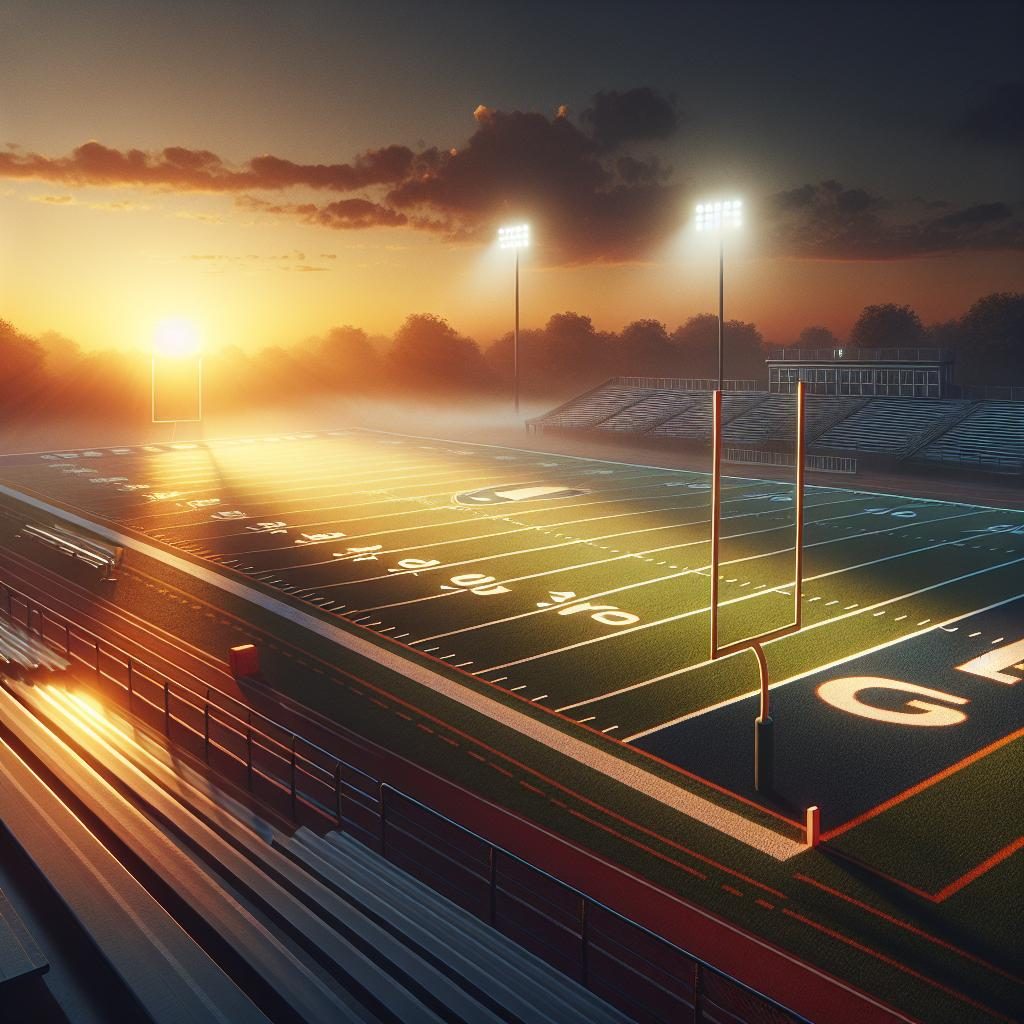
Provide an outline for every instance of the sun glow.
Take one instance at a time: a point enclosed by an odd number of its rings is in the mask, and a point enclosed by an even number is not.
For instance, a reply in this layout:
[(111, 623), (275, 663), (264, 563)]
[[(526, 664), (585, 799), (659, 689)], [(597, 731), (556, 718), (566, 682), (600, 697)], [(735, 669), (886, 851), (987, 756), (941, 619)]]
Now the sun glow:
[(172, 318), (161, 321), (156, 328), (153, 345), (155, 353), (167, 357), (186, 357), (198, 355), (200, 349), (200, 337), (196, 325), (190, 321), (180, 318)]

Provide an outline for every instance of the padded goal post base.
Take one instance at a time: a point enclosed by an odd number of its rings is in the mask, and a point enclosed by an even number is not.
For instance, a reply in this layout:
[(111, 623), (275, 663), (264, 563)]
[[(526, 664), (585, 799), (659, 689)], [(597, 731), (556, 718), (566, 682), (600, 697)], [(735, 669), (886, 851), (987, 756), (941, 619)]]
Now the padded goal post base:
[(774, 784), (774, 723), (771, 717), (762, 718), (758, 716), (755, 720), (754, 742), (755, 756), (755, 788), (758, 792), (768, 794), (772, 792)]

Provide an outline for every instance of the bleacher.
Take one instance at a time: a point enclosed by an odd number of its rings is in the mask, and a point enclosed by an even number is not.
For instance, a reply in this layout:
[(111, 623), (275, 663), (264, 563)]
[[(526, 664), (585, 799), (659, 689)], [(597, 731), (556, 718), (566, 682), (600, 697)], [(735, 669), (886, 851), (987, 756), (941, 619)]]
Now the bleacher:
[(649, 396), (650, 390), (619, 383), (612, 380), (567, 402), (546, 414), (531, 421), (534, 426), (544, 429), (581, 430), (593, 427)]
[(1002, 401), (979, 402), (977, 408), (915, 454), (915, 458), (929, 462), (964, 464), (1018, 473), (1024, 470), (1024, 402)]
[(650, 393), (596, 424), (597, 429), (625, 433), (644, 433), (660, 423), (681, 413), (700, 400), (701, 394), (696, 392), (666, 391), (656, 391)]
[[(127, 718), (105, 707), (102, 712), (72, 689), (7, 681), (0, 689), (0, 815), (13, 849), (1, 851), (0, 864), (21, 860), (56, 894), (55, 922), (36, 912), (19, 925), (29, 957), (5, 956), (3, 902), (0, 898), (0, 981), (8, 963), (32, 980), (8, 1006), (37, 1008), (10, 1020), (151, 1021), (169, 1024), (384, 1021), (483, 1024), (626, 1024), (630, 1019), (547, 963), (345, 834), (321, 836), (303, 827), (292, 835), (216, 784)], [(77, 938), (92, 951), (80, 965), (67, 948)], [(23, 905), (30, 906), (24, 870), (12, 881)], [(0, 887), (10, 890), (12, 878), (0, 867)], [(51, 973), (39, 978), (49, 956)]]
[[(694, 441), (709, 441), (712, 434), (712, 392), (694, 396), (694, 401), (683, 411), (659, 424), (647, 433), (648, 437), (678, 439)], [(722, 408), (723, 422), (728, 423), (738, 416), (760, 405), (766, 398), (764, 392), (744, 393), (732, 393), (727, 392), (723, 395)]]
[(861, 408), (823, 433), (815, 442), (816, 448), (882, 454), (899, 455), (927, 432), (963, 409), (968, 403), (958, 400), (899, 398), (873, 398)]
[[(911, 461), (920, 464), (943, 463), (1007, 474), (1024, 474), (1024, 403), (1011, 401), (974, 401), (964, 399), (814, 394), (806, 395), (805, 426), (809, 452), (816, 457), (845, 454)], [(711, 382), (654, 378), (615, 378), (527, 422), (529, 430), (591, 430), (611, 435), (666, 442), (710, 443), (712, 428)], [(723, 393), (724, 443), (734, 450), (771, 453), (793, 438), (794, 402), (792, 394), (749, 390), (752, 382), (737, 382), (741, 390), (728, 390)]]
[[(795, 395), (771, 394), (751, 410), (726, 423), (723, 430), (725, 444), (738, 446), (771, 444), (780, 441), (792, 443), (795, 427)], [(805, 432), (809, 441), (817, 436), (823, 429), (855, 412), (865, 401), (859, 398), (809, 395), (805, 401)]]

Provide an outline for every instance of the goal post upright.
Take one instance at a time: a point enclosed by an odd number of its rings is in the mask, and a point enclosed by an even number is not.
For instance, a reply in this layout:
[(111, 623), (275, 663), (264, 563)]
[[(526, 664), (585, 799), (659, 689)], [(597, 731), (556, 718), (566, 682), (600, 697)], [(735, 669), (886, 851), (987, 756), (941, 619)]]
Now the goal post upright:
[(759, 715), (755, 720), (755, 758), (754, 773), (755, 789), (761, 792), (771, 792), (773, 785), (774, 740), (771, 712), (769, 671), (762, 644), (799, 631), (802, 624), (802, 596), (806, 443), (805, 438), (805, 382), (798, 381), (796, 391), (795, 496), (794, 502), (795, 520), (793, 612), (790, 622), (780, 627), (721, 645), (719, 639), (721, 510), (721, 473), (723, 446), (722, 413), (723, 394), (720, 387), (713, 392), (711, 548), (710, 659), (714, 660), (745, 650), (751, 650), (757, 659), (760, 683)]

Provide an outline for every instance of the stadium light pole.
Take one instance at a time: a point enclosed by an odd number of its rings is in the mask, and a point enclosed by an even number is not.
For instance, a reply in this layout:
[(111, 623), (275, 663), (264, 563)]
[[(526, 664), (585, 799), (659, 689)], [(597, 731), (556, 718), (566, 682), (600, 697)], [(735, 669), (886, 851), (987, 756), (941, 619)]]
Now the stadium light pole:
[(696, 207), (696, 227), (698, 232), (716, 232), (719, 245), (719, 303), (718, 326), (718, 369), (717, 379), (719, 391), (724, 389), (724, 231), (730, 228), (738, 228), (742, 226), (742, 200), (730, 200), (699, 203)]
[(520, 372), (519, 345), (519, 250), (530, 245), (530, 228), (528, 224), (501, 227), (498, 232), (499, 248), (504, 249), (513, 249), (515, 253), (514, 270), (514, 312), (513, 363), (513, 400), (515, 415), (519, 413)]

